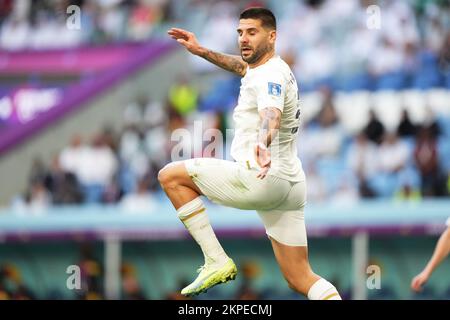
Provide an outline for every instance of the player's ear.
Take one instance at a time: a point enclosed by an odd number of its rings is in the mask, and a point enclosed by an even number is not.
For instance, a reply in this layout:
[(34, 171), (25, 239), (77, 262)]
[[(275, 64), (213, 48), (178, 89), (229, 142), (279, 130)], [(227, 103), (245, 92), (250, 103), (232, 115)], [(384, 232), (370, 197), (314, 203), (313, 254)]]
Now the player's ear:
[(269, 34), (269, 39), (271, 43), (274, 43), (276, 39), (276, 30), (271, 30)]

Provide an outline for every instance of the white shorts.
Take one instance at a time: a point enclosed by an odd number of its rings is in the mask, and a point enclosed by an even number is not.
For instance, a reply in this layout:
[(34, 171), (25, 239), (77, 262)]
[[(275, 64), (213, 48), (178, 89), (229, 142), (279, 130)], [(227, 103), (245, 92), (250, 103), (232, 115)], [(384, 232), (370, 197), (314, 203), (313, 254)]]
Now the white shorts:
[(213, 158), (197, 158), (184, 161), (187, 171), (195, 184), (208, 199), (217, 204), (245, 210), (256, 210), (262, 220), (268, 235), (272, 238), (283, 244), (291, 246), (307, 246), (307, 238), (304, 217), (304, 207), (306, 203), (306, 181), (292, 182), (270, 175), (262, 179), (256, 178), (259, 170), (255, 168), (251, 168), (244, 163), (229, 161)]

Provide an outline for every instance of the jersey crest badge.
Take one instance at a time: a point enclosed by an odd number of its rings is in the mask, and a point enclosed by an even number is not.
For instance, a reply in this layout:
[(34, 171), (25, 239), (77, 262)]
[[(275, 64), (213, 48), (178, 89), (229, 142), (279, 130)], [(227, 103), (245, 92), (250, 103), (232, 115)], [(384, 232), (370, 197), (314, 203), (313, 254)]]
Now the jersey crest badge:
[(281, 85), (276, 83), (268, 82), (268, 93), (269, 95), (278, 96), (276, 97), (281, 96)]

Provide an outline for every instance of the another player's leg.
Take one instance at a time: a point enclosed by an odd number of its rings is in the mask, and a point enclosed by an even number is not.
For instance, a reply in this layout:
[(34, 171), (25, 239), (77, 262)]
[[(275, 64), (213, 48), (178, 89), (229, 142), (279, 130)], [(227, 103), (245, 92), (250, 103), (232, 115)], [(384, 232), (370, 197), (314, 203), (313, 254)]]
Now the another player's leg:
[(341, 300), (341, 298), (335, 287), (330, 283), (313, 272), (308, 261), (308, 253), (307, 246), (291, 246), (285, 245), (272, 238), (271, 239), (272, 247), (281, 270), (290, 288), (302, 294), (312, 300)]
[(183, 295), (195, 295), (205, 291), (213, 286), (235, 278), (237, 271), (236, 267), (233, 261), (227, 256), (219, 242), (209, 222), (205, 207), (200, 197), (202, 193), (194, 183), (189, 175), (183, 162), (176, 162), (168, 165), (159, 172), (158, 178), (162, 187), (177, 211), (180, 219), (201, 248), (205, 259), (205, 264), (199, 270), (199, 274), (195, 281), (181, 291)]

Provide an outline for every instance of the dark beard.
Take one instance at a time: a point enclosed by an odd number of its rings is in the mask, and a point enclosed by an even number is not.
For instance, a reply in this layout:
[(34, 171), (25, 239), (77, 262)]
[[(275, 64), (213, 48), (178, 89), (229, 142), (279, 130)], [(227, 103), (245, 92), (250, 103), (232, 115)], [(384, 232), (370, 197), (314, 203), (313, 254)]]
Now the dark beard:
[(254, 54), (247, 58), (245, 58), (241, 55), (242, 59), (249, 64), (254, 64), (258, 62), (265, 54), (271, 50), (271, 48), (269, 44), (265, 45), (262, 45), (259, 47), (255, 49)]

